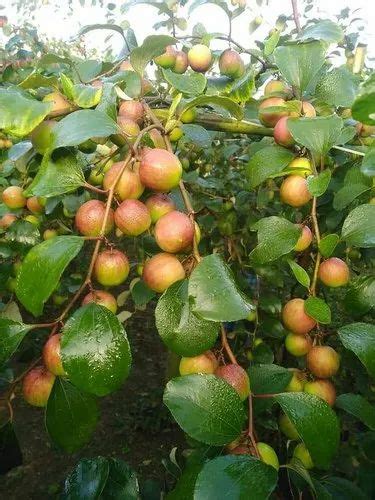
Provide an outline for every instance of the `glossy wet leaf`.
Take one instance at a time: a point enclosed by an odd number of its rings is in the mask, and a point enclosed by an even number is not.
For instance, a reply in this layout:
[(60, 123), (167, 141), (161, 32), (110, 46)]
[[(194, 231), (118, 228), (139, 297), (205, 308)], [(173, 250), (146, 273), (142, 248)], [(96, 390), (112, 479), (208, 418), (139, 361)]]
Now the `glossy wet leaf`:
[(202, 74), (191, 71), (183, 74), (177, 74), (170, 70), (163, 70), (163, 75), (166, 81), (179, 92), (192, 96), (194, 96), (202, 94), (206, 86), (207, 82), (206, 77)]
[(124, 329), (116, 316), (106, 308), (95, 303), (91, 303), (78, 309), (69, 319), (63, 328), (61, 340), (61, 352), (64, 367), (70, 379), (76, 386), (85, 391), (100, 396), (108, 394), (119, 388), (127, 377), (129, 373), (131, 364), (131, 355), (129, 343)]
[(82, 169), (82, 160), (75, 154), (68, 152), (63, 153), (55, 158), (51, 158), (49, 154), (44, 155), (42, 162), (38, 171), (32, 182), (25, 191), (25, 196), (37, 196), (52, 197), (74, 191), (85, 183), (85, 179)]
[(42, 102), (35, 99), (25, 92), (20, 91), (19, 89), (10, 87), (11, 88), (0, 88), (0, 128), (6, 133), (14, 135), (18, 137), (22, 137), (30, 133), (45, 118), (52, 108), (52, 103), (48, 102)]
[(372, 377), (375, 377), (375, 325), (371, 324), (358, 322), (346, 325), (338, 329), (339, 338), (346, 349), (351, 350), (358, 357)]
[(344, 298), (344, 306), (347, 311), (354, 316), (361, 316), (365, 314), (375, 307), (375, 276), (361, 276), (350, 280), (346, 294)]
[(273, 467), (266, 464), (254, 457), (241, 455), (228, 455), (221, 456), (207, 462), (203, 467), (197, 478), (194, 493), (194, 500), (216, 500), (220, 498), (224, 498), (223, 494), (225, 491), (225, 498), (229, 500), (265, 500), (269, 497), (276, 487), (278, 476), (277, 472)]
[(51, 438), (55, 443), (64, 450), (70, 453), (76, 451), (88, 442), (96, 426), (98, 420), (99, 412), (96, 401), (91, 395), (81, 392), (79, 389), (63, 378), (57, 377), (48, 401), (46, 412), (46, 427)]
[(190, 463), (185, 466), (174, 488), (168, 495), (168, 500), (193, 500), (194, 489), (197, 478), (202, 468), (203, 464), (201, 461), (197, 462), (193, 461), (193, 463)]
[(181, 114), (189, 109), (199, 106), (208, 106), (212, 105), (215, 107), (223, 108), (230, 113), (230, 115), (240, 120), (243, 116), (243, 111), (242, 107), (231, 99), (227, 97), (219, 96), (211, 95), (213, 96), (206, 95), (202, 95), (185, 103), (181, 110)]
[(308, 274), (302, 266), (301, 266), (296, 262), (294, 260), (288, 259), (288, 263), (294, 276), (299, 283), (303, 286), (307, 288), (311, 287), (310, 286), (310, 278)]
[(146, 37), (141, 46), (133, 49), (130, 55), (130, 61), (134, 70), (141, 74), (142, 74), (145, 68), (150, 61), (155, 57), (162, 54), (167, 46), (175, 44), (176, 42), (175, 38), (165, 35), (151, 35)]
[(342, 119), (336, 115), (335, 115), (310, 118), (292, 118), (288, 119), (287, 126), (293, 137), (297, 143), (304, 146), (317, 155), (324, 155), (339, 141), (343, 124)]
[(337, 499), (344, 500), (369, 500), (369, 497), (354, 483), (344, 478), (340, 477), (331, 476), (322, 480), (323, 486), (330, 496), (329, 498), (333, 500)]
[(109, 464), (108, 459), (100, 456), (92, 459), (81, 459), (65, 480), (64, 486), (63, 499), (66, 500), (76, 500), (80, 499), (91, 500), (95, 500), (99, 498), (103, 491), (109, 475)]
[(346, 67), (342, 67), (338, 68), (334, 68), (329, 71), (324, 72), (316, 87), (316, 97), (326, 103), (335, 106), (350, 107), (353, 103), (356, 96), (358, 85), (358, 80)]
[(7, 318), (1, 317), (0, 320), (0, 366), (1, 368), (4, 364), (15, 352), (25, 336), (31, 328), (31, 325), (26, 325), (21, 322), (11, 320)]
[(345, 240), (348, 246), (353, 246), (365, 248), (369, 248), (375, 246), (375, 205), (363, 204), (353, 209), (346, 218), (342, 227), (342, 239)]
[(362, 123), (369, 125), (375, 125), (375, 89), (372, 89), (357, 97), (352, 106), (352, 115), (354, 119)]
[(327, 324), (331, 323), (331, 311), (329, 306), (324, 300), (317, 297), (310, 297), (305, 301), (304, 306), (305, 312), (311, 317), (315, 319), (318, 323)]
[(152, 290), (141, 280), (134, 284), (134, 285), (131, 289), (131, 295), (134, 302), (136, 306), (141, 306), (145, 305), (156, 296), (156, 293)]
[(33, 246), (40, 242), (40, 233), (38, 228), (33, 224), (27, 221), (22, 219), (18, 219), (8, 228), (5, 234), (5, 240), (11, 242), (15, 242), (27, 246)]
[(351, 203), (358, 197), (367, 191), (371, 190), (371, 187), (361, 183), (356, 184), (346, 184), (339, 190), (335, 193), (333, 203), (333, 208), (337, 211), (341, 211), (345, 208)]
[(43, 242), (33, 247), (26, 256), (18, 273), (17, 278), (16, 295), (25, 308), (35, 316), (42, 314), (44, 304), (55, 289), (63, 272), (72, 259), (78, 254), (82, 247), (84, 242), (83, 238), (76, 236), (59, 236)]
[(192, 438), (207, 444), (220, 446), (231, 442), (240, 435), (245, 418), (244, 406), (236, 391), (225, 381), (213, 375), (195, 374), (176, 378), (168, 382), (164, 394), (164, 402), (181, 428)]
[(109, 458), (107, 459), (109, 466), (109, 473), (102, 496), (107, 500), (139, 500), (140, 496), (139, 487), (136, 473), (122, 460), (114, 458)]
[(272, 216), (270, 217), (265, 217), (252, 226), (252, 229), (258, 231), (258, 244), (250, 254), (250, 259), (258, 264), (263, 264), (271, 262), (292, 251), (294, 248), (301, 234), (301, 230), (299, 226), (281, 217)]
[(330, 20), (326, 19), (324, 20), (320, 20), (307, 25), (302, 30), (301, 34), (299, 35), (299, 39), (304, 40), (312, 39), (315, 40), (321, 40), (332, 43), (335, 42), (339, 42), (344, 38), (344, 33), (341, 27), (337, 24)]
[(319, 245), (319, 250), (323, 257), (327, 258), (331, 256), (338, 243), (340, 239), (338, 235), (336, 234), (328, 234), (321, 239)]
[(255, 188), (270, 177), (283, 171), (293, 159), (295, 155), (289, 150), (280, 146), (275, 145), (273, 146), (266, 146), (255, 153), (250, 159), (246, 168), (246, 174), (249, 180), (249, 184), (251, 188)]
[(326, 469), (330, 466), (332, 460), (336, 453), (339, 444), (340, 430), (337, 417), (334, 412), (326, 402), (315, 396), (302, 392), (284, 393), (275, 396), (275, 399), (295, 426), (301, 438), (309, 451), (315, 466), (319, 468)]
[(375, 430), (375, 407), (368, 402), (364, 397), (358, 394), (351, 394), (340, 394), (336, 400), (335, 406), (342, 409), (356, 418), (362, 422), (368, 427), (372, 430)]
[(155, 319), (158, 332), (163, 341), (170, 350), (182, 356), (195, 356), (209, 349), (215, 344), (219, 331), (219, 327), (217, 323), (203, 319), (194, 314), (191, 310), (188, 298), (188, 281), (181, 281), (174, 284), (167, 289), (159, 299), (155, 312)]
[(191, 306), (191, 311), (197, 315), (207, 320), (216, 321), (236, 321), (246, 318), (250, 311), (254, 310), (254, 306), (250, 301), (239, 289), (234, 279), (232, 272), (223, 260), (218, 254), (212, 254), (203, 258), (193, 271), (189, 280), (188, 293)]
[(318, 197), (323, 195), (327, 189), (331, 179), (331, 173), (329, 169), (322, 172), (316, 176), (309, 176), (307, 179), (307, 184), (309, 192), (314, 196)]
[(273, 364), (261, 364), (257, 365), (252, 365), (247, 369), (251, 383), (251, 389), (254, 394), (266, 394), (282, 392), (292, 379), (292, 372), (286, 368)]

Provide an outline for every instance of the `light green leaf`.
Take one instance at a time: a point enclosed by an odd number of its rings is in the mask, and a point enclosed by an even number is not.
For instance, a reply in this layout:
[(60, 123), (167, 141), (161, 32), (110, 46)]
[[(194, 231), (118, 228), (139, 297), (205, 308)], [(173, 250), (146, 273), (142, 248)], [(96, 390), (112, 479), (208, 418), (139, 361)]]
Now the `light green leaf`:
[(344, 347), (354, 352), (366, 368), (370, 375), (375, 378), (375, 325), (364, 323), (351, 323), (353, 324), (346, 325), (338, 329), (340, 339)]
[(352, 210), (346, 218), (343, 224), (341, 237), (349, 246), (353, 246), (365, 248), (375, 247), (375, 205), (363, 204)]
[(344, 33), (342, 29), (339, 25), (335, 23), (330, 20), (326, 19), (327, 20), (319, 20), (309, 24), (303, 28), (301, 33), (298, 38), (302, 40), (307, 40), (311, 39), (316, 40), (322, 40), (329, 43), (340, 42), (344, 37)]
[(201, 95), (185, 103), (181, 110), (181, 114), (189, 109), (199, 106), (206, 106), (213, 105), (224, 109), (230, 113), (231, 115), (239, 120), (243, 117), (243, 108), (231, 99), (227, 97), (219, 96), (212, 95), (212, 96), (205, 95)]
[(352, 105), (356, 96), (358, 87), (358, 79), (345, 67), (338, 68), (333, 68), (329, 71), (324, 73), (319, 81), (318, 81), (315, 92), (316, 97), (326, 103), (334, 106), (349, 107)]
[(310, 286), (310, 278), (308, 274), (303, 267), (302, 267), (293, 260), (289, 259), (288, 258), (288, 263), (297, 281), (303, 286), (307, 288), (311, 287)]
[(167, 82), (179, 92), (188, 95), (192, 96), (196, 96), (202, 94), (207, 84), (207, 78), (202, 74), (191, 71), (183, 74), (178, 74), (166, 68), (163, 72), (164, 77)]
[(371, 189), (371, 187), (364, 184), (355, 184), (351, 183), (345, 185), (339, 190), (335, 193), (333, 203), (333, 207), (336, 211), (340, 211), (347, 207), (351, 203), (358, 197), (365, 192)]
[(323, 195), (327, 189), (331, 179), (331, 172), (328, 168), (316, 176), (309, 176), (307, 179), (308, 190), (313, 196), (318, 197)]
[(272, 364), (259, 364), (255, 365), (252, 365), (247, 369), (251, 383), (251, 391), (255, 394), (263, 394), (278, 393), (283, 391), (292, 379), (292, 372), (284, 367)]
[(58, 85), (58, 78), (55, 76), (45, 76), (35, 70), (27, 76), (18, 86), (24, 89), (32, 89), (42, 87), (54, 87)]
[(305, 312), (311, 317), (317, 321), (318, 323), (327, 324), (331, 323), (331, 311), (329, 306), (324, 300), (317, 297), (310, 297), (305, 301), (304, 306)]
[(249, 182), (251, 188), (255, 188), (270, 177), (283, 171), (293, 159), (295, 155), (287, 149), (280, 146), (268, 146), (261, 149), (254, 154), (250, 159), (246, 168), (246, 172)]
[(342, 119), (336, 115), (329, 116), (308, 118), (289, 118), (287, 124), (288, 128), (296, 142), (306, 147), (317, 155), (324, 155), (336, 144), (340, 137), (343, 124)]
[(365, 175), (369, 177), (375, 177), (375, 147), (372, 147), (368, 149), (368, 150), (362, 161), (361, 168), (361, 172)]
[(89, 85), (80, 84), (76, 84), (73, 88), (73, 92), (72, 99), (77, 106), (81, 108), (91, 108), (97, 105), (100, 101), (102, 94), (102, 88)]
[(26, 325), (21, 322), (17, 322), (7, 318), (1, 317), (0, 320), (0, 368), (4, 365), (7, 360), (12, 356), (29, 330), (31, 329), (31, 325)]
[(352, 106), (352, 117), (362, 123), (369, 125), (375, 125), (375, 87), (369, 91), (364, 93), (355, 100)]
[(356, 394), (340, 394), (336, 400), (335, 406), (342, 409), (348, 413), (352, 415), (362, 422), (368, 427), (372, 430), (375, 430), (375, 407), (368, 402), (363, 396)]
[(173, 45), (176, 43), (176, 39), (170, 36), (164, 35), (153, 35), (146, 37), (141, 46), (133, 49), (130, 55), (130, 61), (135, 71), (143, 75), (143, 72), (148, 63), (155, 57), (162, 54), (165, 50), (168, 45)]
[(319, 246), (319, 250), (323, 257), (327, 258), (331, 256), (338, 243), (340, 239), (338, 235), (336, 234), (330, 234), (323, 237), (320, 241)]

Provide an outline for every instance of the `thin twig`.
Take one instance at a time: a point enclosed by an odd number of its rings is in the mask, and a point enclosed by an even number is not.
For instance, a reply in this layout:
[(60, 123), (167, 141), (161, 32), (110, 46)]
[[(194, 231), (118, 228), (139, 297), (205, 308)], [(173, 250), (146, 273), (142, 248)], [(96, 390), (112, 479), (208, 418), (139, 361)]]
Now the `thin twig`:
[(301, 27), (300, 22), (298, 9), (297, 0), (291, 0), (293, 12), (293, 16), (296, 27), (298, 34), (301, 32)]

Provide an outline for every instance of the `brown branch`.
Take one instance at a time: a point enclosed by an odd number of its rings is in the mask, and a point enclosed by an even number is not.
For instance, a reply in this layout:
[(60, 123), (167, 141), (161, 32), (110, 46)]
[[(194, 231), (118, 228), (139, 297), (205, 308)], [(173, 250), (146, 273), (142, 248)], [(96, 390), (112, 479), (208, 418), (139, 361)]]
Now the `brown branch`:
[(293, 12), (293, 16), (296, 27), (298, 34), (301, 32), (301, 27), (300, 22), (298, 9), (297, 0), (291, 0)]
[(237, 360), (228, 342), (226, 332), (224, 327), (221, 323), (221, 337), (222, 345), (226, 352), (228, 357), (233, 364), (238, 364)]

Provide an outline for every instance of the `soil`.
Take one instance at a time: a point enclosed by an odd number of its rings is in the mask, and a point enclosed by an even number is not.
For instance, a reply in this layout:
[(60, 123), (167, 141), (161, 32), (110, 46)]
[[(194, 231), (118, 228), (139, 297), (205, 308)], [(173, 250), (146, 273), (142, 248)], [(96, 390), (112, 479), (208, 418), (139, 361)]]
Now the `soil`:
[(131, 374), (121, 390), (100, 400), (101, 416), (98, 426), (89, 444), (77, 453), (69, 455), (55, 448), (49, 439), (44, 426), (44, 411), (27, 405), (20, 396), (14, 402), (14, 425), (23, 455), (23, 464), (13, 469), (0, 478), (0, 500), (39, 500), (58, 498), (65, 478), (80, 459), (84, 457), (106, 456), (121, 458), (134, 468), (141, 482), (151, 480), (163, 485), (167, 475), (161, 459), (167, 459), (172, 448), (183, 444), (184, 440), (183, 434), (174, 423), (162, 401), (163, 388), (165, 384), (167, 364), (167, 353), (155, 329), (153, 315), (139, 312), (127, 321), (126, 327), (133, 354), (133, 364)]

